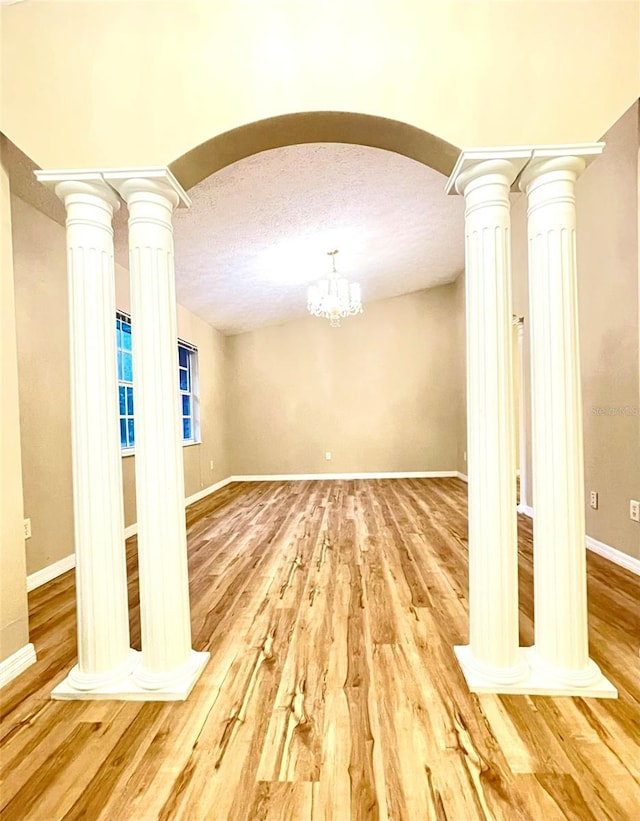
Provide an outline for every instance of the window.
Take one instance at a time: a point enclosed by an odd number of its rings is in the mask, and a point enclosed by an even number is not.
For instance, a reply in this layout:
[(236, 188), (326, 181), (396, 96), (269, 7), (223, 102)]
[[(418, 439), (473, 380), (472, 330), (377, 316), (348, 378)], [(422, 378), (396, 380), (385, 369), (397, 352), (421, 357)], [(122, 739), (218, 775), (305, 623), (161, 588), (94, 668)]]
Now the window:
[(196, 361), (197, 349), (182, 340), (178, 340), (179, 384), (183, 439), (184, 442), (193, 442), (197, 440), (196, 421), (196, 394), (195, 390), (196, 376)]
[(118, 387), (120, 422), (121, 449), (130, 449), (134, 447), (135, 440), (134, 421), (132, 344), (131, 333), (131, 320), (126, 314), (116, 313), (117, 355)]
[[(135, 444), (132, 333), (131, 317), (121, 312), (116, 313), (116, 340), (121, 448), (125, 451), (131, 451)], [(182, 340), (178, 340), (179, 396), (182, 427), (182, 439), (184, 443), (193, 443), (199, 440), (197, 383), (197, 348)]]

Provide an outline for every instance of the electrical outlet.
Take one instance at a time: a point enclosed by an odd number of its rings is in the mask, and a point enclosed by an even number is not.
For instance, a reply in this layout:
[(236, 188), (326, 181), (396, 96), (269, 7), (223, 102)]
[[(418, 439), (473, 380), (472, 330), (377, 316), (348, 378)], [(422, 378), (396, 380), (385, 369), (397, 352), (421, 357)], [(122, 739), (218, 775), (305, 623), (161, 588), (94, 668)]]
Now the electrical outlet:
[(24, 539), (30, 539), (32, 535), (31, 530), (31, 522), (30, 518), (26, 518), (23, 523), (24, 525)]
[(330, 451), (326, 451), (325, 454), (325, 460), (330, 461), (332, 460), (332, 452)]
[(210, 460), (210, 470), (213, 470), (214, 468), (214, 461), (212, 460)]
[(465, 450), (463, 456), (464, 462), (468, 461), (467, 460), (467, 453)]
[(598, 508), (598, 495), (597, 491), (591, 491), (590, 494), (590, 507), (595, 510), (599, 509)]
[(636, 500), (630, 500), (630, 512), (629, 510), (630, 519), (636, 522), (640, 522), (640, 501)]

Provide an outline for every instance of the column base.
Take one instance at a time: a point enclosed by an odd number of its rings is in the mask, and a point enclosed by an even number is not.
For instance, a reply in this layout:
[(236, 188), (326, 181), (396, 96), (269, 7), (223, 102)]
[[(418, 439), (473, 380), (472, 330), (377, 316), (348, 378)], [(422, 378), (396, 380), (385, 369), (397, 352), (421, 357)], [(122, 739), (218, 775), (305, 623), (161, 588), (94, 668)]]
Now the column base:
[(139, 662), (140, 653), (130, 648), (128, 654), (120, 667), (97, 674), (88, 674), (81, 671), (78, 665), (74, 666), (69, 673), (66, 680), (71, 688), (78, 691), (90, 691), (99, 690), (104, 687), (109, 687), (118, 684), (130, 674)]
[(575, 689), (579, 691), (583, 691), (592, 687), (602, 687), (603, 682), (612, 687), (604, 677), (599, 667), (593, 660), (589, 659), (585, 670), (575, 670), (555, 667), (547, 662), (537, 653), (536, 646), (528, 648), (528, 656), (532, 671), (538, 676), (546, 681), (552, 682), (561, 687)]
[[(149, 670), (144, 666), (144, 650), (143, 652), (141, 662), (133, 672), (132, 677), (137, 686), (147, 691), (171, 691), (177, 688), (179, 689), (187, 682), (192, 681), (195, 674), (196, 678), (210, 655), (191, 650), (186, 661), (178, 667), (167, 671), (157, 672)], [(203, 660), (205, 654), (207, 658)]]
[(480, 675), (470, 661), (470, 646), (456, 646), (454, 650), (470, 691), (476, 693), (564, 696), (599, 698), (618, 698), (617, 689), (601, 674), (590, 683), (584, 686), (564, 683), (555, 679), (548, 673), (535, 668), (535, 648), (520, 648), (521, 657), (529, 671), (527, 677), (515, 683), (505, 683)]
[(470, 645), (453, 647), (468, 682), (484, 682), (487, 686), (504, 687), (512, 687), (527, 679), (529, 675), (529, 666), (521, 650), (518, 651), (516, 664), (510, 667), (490, 667), (481, 663), (473, 656)]
[[(127, 676), (116, 682), (90, 690), (80, 690), (74, 687), (68, 675), (52, 692), (50, 697), (54, 700), (111, 700), (134, 701), (182, 701), (186, 700), (196, 683), (210, 657), (210, 653), (192, 651), (189, 667), (182, 678), (173, 682), (169, 685), (156, 689), (145, 689), (135, 682), (133, 675), (136, 670), (131, 670)], [(135, 651), (137, 666), (141, 661), (141, 653)]]

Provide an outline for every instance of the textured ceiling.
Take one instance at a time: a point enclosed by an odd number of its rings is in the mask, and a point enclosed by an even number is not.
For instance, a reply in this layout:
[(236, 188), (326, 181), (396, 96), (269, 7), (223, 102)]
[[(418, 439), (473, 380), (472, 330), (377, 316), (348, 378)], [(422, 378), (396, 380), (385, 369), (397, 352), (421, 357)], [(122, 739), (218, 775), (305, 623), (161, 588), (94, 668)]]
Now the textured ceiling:
[[(444, 195), (445, 178), (428, 167), (399, 155), (371, 147), (337, 144), (294, 145), (260, 153), (222, 169), (188, 191), (194, 205), (189, 209), (179, 209), (174, 218), (175, 231), (177, 296), (180, 303), (224, 333), (235, 333), (267, 324), (277, 323), (306, 314), (306, 285), (330, 271), (329, 250), (338, 249), (337, 265), (339, 272), (361, 283), (365, 312), (367, 302), (434, 286), (454, 280), (464, 265), (464, 198)], [(118, 255), (126, 265), (126, 231), (117, 230)]]

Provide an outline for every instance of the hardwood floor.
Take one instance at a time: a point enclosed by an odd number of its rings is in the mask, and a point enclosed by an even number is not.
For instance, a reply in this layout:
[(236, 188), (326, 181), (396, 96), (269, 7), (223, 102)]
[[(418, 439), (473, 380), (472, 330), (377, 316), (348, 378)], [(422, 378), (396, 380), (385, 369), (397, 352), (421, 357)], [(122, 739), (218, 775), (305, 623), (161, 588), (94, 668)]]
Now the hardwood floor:
[[(638, 578), (589, 553), (590, 629), (592, 655), (621, 693), (618, 701), (469, 694), (451, 648), (467, 638), (466, 486), (458, 479), (235, 483), (187, 510), (194, 648), (211, 651), (211, 659), (187, 703), (51, 702), (48, 694), (75, 660), (74, 573), (69, 573), (30, 594), (31, 632), (39, 661), (2, 692), (1, 801), (3, 821), (72, 821), (141, 821), (177, 819), (208, 821), (393, 819), (407, 821), (604, 819), (623, 821), (640, 818), (640, 680), (638, 674)], [(520, 516), (521, 644), (532, 644), (531, 521)], [(139, 646), (135, 538), (128, 545), (133, 646)]]

